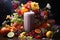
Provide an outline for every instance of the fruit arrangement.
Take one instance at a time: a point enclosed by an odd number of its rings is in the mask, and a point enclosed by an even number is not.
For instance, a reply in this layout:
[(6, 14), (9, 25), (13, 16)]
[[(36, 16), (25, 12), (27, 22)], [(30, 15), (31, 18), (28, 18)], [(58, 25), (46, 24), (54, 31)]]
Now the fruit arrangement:
[[(28, 2), (25, 4), (21, 4), (21, 6), (18, 6), (21, 8), (18, 8), (17, 4), (14, 6), (13, 4), (14, 8), (15, 13), (14, 13), (11, 15), (7, 15), (6, 20), (8, 21), (3, 22), (3, 26), (0, 30), (0, 34), (2, 34), (4, 36), (5, 35), (10, 38), (15, 37), (13, 36), (18, 36), (19, 39), (24, 40), (26, 39), (29, 40), (27, 39), (32, 40), (33, 38), (37, 39), (48, 38), (52, 38), (56, 30), (59, 30), (59, 26), (57, 29), (55, 26), (53, 26), (55, 22), (55, 20), (53, 19), (48, 19), (49, 14), (48, 16), (49, 12), (50, 11), (46, 11), (49, 10), (49, 6), (48, 8), (47, 6), (48, 9), (44, 8), (42, 9), (40, 8), (38, 3), (36, 2), (28, 1), (30, 2)], [(33, 25), (35, 29), (29, 32), (24, 31), (24, 24), (23, 26), (24, 21), (23, 16), (25, 12), (30, 12), (28, 11), (33, 11), (35, 13), (34, 16), (34, 25)], [(8, 24), (9, 21), (10, 24)]]

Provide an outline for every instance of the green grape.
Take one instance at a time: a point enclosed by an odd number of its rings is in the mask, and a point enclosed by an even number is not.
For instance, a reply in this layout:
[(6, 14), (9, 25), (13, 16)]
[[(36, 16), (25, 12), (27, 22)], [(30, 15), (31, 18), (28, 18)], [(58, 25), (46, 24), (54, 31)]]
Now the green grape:
[(19, 39), (23, 39), (22, 40), (26, 39), (26, 36), (22, 35), (24, 36), (19, 36)]
[(17, 18), (14, 18), (10, 21), (13, 22), (17, 20)]
[(19, 16), (18, 15), (17, 13), (13, 13), (13, 14), (15, 18)]
[(17, 20), (20, 21), (22, 20), (18, 18)]
[(21, 15), (17, 17), (22, 18), (23, 18), (23, 15)]
[(23, 25), (23, 19), (22, 19), (19, 21), (21, 25), (22, 23)]
[(17, 7), (20, 9), (21, 9), (21, 6)]
[(14, 15), (14, 18), (18, 18), (18, 15)]
[(12, 22), (16, 22), (22, 24), (23, 24), (23, 16), (21, 14), (19, 17), (17, 13), (13, 13), (14, 17), (11, 21)]
[(42, 33), (45, 33), (47, 30), (43, 28), (41, 28)]
[(33, 37), (31, 36), (27, 36), (27, 40), (32, 40)]
[(14, 22), (14, 19), (12, 19), (11, 22)]
[(17, 15), (17, 13), (13, 13), (13, 15)]

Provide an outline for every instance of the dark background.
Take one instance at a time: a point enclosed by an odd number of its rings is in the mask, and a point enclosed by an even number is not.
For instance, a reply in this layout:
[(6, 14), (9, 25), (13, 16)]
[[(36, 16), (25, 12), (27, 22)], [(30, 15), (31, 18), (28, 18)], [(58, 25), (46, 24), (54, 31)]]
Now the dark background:
[(0, 27), (2, 23), (6, 18), (6, 15), (11, 15), (12, 13), (13, 8), (12, 7), (11, 0), (0, 0)]

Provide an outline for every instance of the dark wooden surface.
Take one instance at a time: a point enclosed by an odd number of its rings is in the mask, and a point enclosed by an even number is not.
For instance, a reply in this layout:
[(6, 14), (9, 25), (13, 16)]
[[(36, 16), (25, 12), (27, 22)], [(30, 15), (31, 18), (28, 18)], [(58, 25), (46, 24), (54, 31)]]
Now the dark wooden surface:
[[(18, 39), (18, 37), (14, 37), (14, 38), (0, 37), (0, 40), (20, 40), (20, 39)], [(55, 38), (55, 39), (44, 39), (44, 40), (60, 40), (60, 38)], [(33, 40), (38, 40), (38, 39), (33, 39)], [(43, 40), (42, 38), (41, 40)], [(40, 39), (39, 39), (40, 40)]]
[(4, 37), (0, 37), (0, 40), (19, 40), (18, 37), (10, 38)]

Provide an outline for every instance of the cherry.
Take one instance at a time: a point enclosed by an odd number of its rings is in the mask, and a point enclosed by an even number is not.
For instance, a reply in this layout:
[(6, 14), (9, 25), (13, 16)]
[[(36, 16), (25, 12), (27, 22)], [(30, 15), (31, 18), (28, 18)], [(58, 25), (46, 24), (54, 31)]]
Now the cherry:
[(18, 10), (18, 16), (22, 15), (21, 14), (21, 10)]

